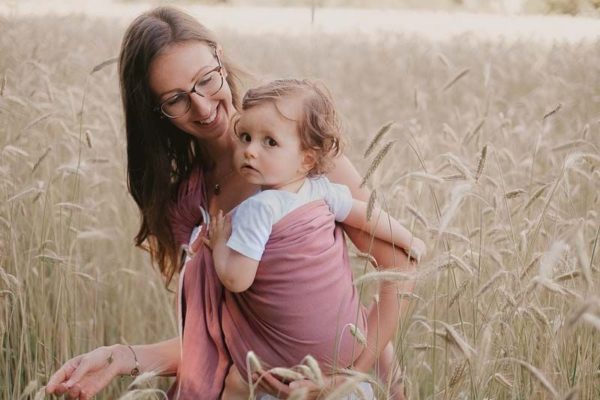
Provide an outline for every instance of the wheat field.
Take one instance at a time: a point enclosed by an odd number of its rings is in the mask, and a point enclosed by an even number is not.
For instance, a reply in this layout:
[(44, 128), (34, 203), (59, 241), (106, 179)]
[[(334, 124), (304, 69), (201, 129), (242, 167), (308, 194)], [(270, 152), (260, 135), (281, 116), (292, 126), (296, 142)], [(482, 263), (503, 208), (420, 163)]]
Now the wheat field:
[[(304, 76), (321, 78), (331, 89), (343, 119), (348, 154), (376, 192), (380, 203), (429, 243), (429, 254), (419, 267), (410, 315), (404, 317), (395, 342), (410, 399), (600, 399), (600, 279), (598, 247), (600, 224), (600, 43), (540, 45), (528, 42), (485, 42), (466, 36), (443, 43), (398, 35), (363, 37), (312, 35), (297, 37), (243, 36), (237, 32), (219, 31), (225, 50), (250, 71), (269, 77)], [(43, 386), (52, 372), (68, 358), (104, 344), (153, 342), (176, 335), (173, 294), (167, 291), (145, 253), (133, 246), (139, 215), (126, 189), (125, 138), (115, 63), (100, 64), (116, 56), (126, 23), (82, 17), (0, 19), (0, 215), (0, 399), (43, 398)], [(109, 400), (126, 394), (130, 378), (118, 379), (97, 397)], [(145, 388), (167, 389), (171, 378), (153, 378), (141, 385)], [(389, 121), (395, 122), (388, 131), (374, 139), (379, 128)], [(136, 398), (162, 398), (155, 392), (138, 392)], [(355, 256), (354, 265), (360, 272), (365, 261)], [(375, 146), (370, 156), (363, 156), (369, 144)]]

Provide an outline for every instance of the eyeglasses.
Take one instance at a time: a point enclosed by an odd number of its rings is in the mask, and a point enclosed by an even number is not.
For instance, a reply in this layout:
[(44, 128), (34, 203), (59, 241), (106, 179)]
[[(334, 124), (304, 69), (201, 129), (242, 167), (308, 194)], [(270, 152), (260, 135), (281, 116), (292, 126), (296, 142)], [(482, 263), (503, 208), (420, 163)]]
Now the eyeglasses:
[(220, 91), (224, 84), (223, 67), (217, 54), (215, 52), (215, 57), (218, 63), (218, 66), (200, 77), (191, 90), (187, 92), (180, 92), (168, 98), (159, 104), (153, 111), (158, 112), (168, 118), (177, 118), (186, 114), (191, 109), (191, 95), (194, 93), (205, 98), (213, 96)]

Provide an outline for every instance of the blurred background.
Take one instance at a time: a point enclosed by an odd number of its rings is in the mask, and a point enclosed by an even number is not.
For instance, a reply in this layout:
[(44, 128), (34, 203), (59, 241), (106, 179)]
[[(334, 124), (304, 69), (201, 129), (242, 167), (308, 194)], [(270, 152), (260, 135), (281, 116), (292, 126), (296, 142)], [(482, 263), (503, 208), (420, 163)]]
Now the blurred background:
[(456, 11), (485, 12), (516, 14), (559, 14), (582, 15), (596, 15), (600, 6), (600, 0), (149, 0), (145, 1), (133, 0), (51, 0), (47, 1), (35, 0), (4, 0), (10, 6), (15, 6), (19, 4), (28, 4), (23, 7), (33, 6), (54, 7), (60, 4), (69, 4), (80, 8), (83, 4), (124, 3), (167, 4), (179, 4), (184, 6), (201, 5), (251, 6), (258, 7), (338, 7), (369, 8), (410, 9)]
[[(321, 79), (330, 87), (340, 112), (349, 144), (346, 152), (376, 192), (380, 204), (429, 243), (429, 254), (420, 267), (410, 313), (401, 317), (396, 339), (396, 354), (410, 399), (594, 399), (600, 397), (600, 272), (597, 247), (600, 231), (600, 32), (599, 0), (457, 0), (173, 1), (0, 1), (0, 399), (43, 399), (43, 386), (52, 372), (70, 357), (106, 344), (152, 342), (176, 335), (174, 300), (145, 253), (132, 245), (140, 218), (126, 187), (125, 138), (115, 62), (124, 30), (134, 17), (157, 4), (174, 4), (186, 10), (216, 32), (228, 54), (255, 76), (245, 86), (277, 76), (303, 76)], [(117, 380), (97, 398), (155, 398), (170, 385), (170, 378), (150, 378), (134, 389), (125, 377)], [(351, 250), (356, 277), (371, 271), (364, 259)], [(360, 288), (365, 303), (373, 302), (374, 283)], [(382, 136), (376, 133), (391, 120), (392, 128)], [(370, 143), (375, 147), (373, 154), (363, 154)], [(385, 383), (381, 383), (380, 397), (385, 398)]]

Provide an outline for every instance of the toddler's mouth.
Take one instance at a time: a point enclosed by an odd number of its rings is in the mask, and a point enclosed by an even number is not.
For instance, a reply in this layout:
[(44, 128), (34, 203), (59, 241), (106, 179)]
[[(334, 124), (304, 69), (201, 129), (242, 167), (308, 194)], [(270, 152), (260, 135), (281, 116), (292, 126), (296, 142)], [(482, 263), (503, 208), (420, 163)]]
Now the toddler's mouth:
[(254, 167), (251, 165), (246, 163), (242, 165), (241, 170), (250, 170), (259, 172), (258, 171), (255, 167)]

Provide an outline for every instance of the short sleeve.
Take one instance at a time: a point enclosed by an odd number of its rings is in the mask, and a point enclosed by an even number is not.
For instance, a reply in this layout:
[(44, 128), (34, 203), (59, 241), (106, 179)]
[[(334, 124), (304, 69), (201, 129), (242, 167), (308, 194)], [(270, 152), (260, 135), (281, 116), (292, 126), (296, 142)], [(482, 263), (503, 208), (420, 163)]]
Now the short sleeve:
[(232, 233), (227, 243), (229, 248), (238, 252), (245, 256), (260, 262), (266, 244), (271, 233), (273, 222), (273, 212), (269, 204), (263, 202), (255, 197), (251, 197), (239, 205), (235, 210), (232, 219)]
[(336, 221), (341, 222), (345, 220), (351, 211), (353, 204), (353, 199), (350, 190), (346, 185), (333, 183), (329, 181), (326, 177), (319, 177), (314, 182), (316, 188), (321, 194), (328, 205), (331, 211), (334, 215)]

